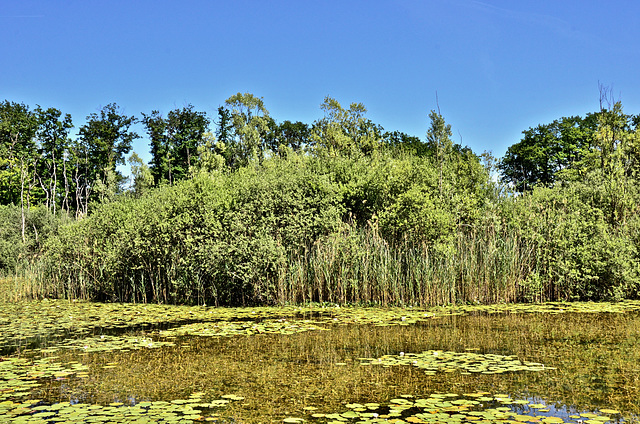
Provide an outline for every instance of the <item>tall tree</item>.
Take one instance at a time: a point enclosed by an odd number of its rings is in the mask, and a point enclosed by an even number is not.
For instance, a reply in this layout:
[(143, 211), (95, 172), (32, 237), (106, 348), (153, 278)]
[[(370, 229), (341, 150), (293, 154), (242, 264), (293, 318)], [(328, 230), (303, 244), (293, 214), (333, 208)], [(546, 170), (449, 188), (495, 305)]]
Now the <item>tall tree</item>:
[(340, 155), (369, 154), (379, 147), (383, 131), (382, 127), (365, 118), (367, 110), (362, 103), (352, 103), (348, 109), (344, 109), (337, 100), (327, 96), (320, 107), (325, 112), (325, 117), (315, 122), (311, 131), (311, 139), (315, 146), (316, 152), (333, 156)]
[(153, 176), (149, 168), (139, 156), (134, 151), (128, 159), (131, 167), (132, 189), (133, 193), (136, 197), (140, 197), (152, 187), (154, 182)]
[(19, 202), (21, 207), (22, 235), (23, 244), (25, 241), (25, 209), (29, 207), (31, 199), (31, 191), (35, 184), (35, 171), (38, 159), (36, 148), (35, 139), (38, 123), (36, 115), (25, 105), (5, 100), (0, 106), (0, 158), (4, 158), (0, 163), (0, 181), (6, 187), (2, 187), (3, 202), (6, 204)]
[(59, 207), (68, 212), (70, 208), (69, 199), (70, 190), (66, 164), (70, 147), (69, 131), (73, 127), (71, 115), (67, 114), (63, 116), (60, 110), (53, 108), (43, 109), (39, 106), (35, 110), (38, 120), (37, 141), (40, 160), (37, 172), (40, 185), (45, 195), (45, 206), (54, 214)]
[(588, 153), (594, 139), (595, 130), (594, 119), (590, 118), (584, 119), (575, 115), (574, 117), (564, 117), (547, 124), (542, 125), (523, 131), (524, 136), (521, 141), (509, 147), (499, 166), (504, 181), (513, 185), (517, 191), (528, 191), (538, 184), (549, 187), (554, 185), (560, 171), (565, 171), (570, 168), (577, 172), (576, 165), (582, 161)]
[(431, 122), (429, 130), (427, 132), (427, 144), (435, 153), (436, 162), (439, 170), (439, 191), (440, 197), (442, 200), (443, 192), (443, 174), (446, 160), (447, 162), (453, 150), (453, 144), (450, 138), (452, 134), (451, 125), (445, 123), (444, 117), (438, 112), (432, 110), (429, 115), (429, 117)]
[(125, 179), (116, 167), (125, 164), (125, 155), (131, 151), (133, 140), (141, 136), (129, 129), (138, 120), (134, 117), (126, 115), (114, 102), (103, 107), (98, 113), (93, 113), (87, 116), (87, 122), (79, 129), (79, 140), (85, 149), (85, 156), (88, 160), (87, 179), (90, 187), (94, 189), (94, 193), (99, 200), (104, 200), (120, 190), (121, 186)]
[(601, 110), (597, 117), (597, 130), (595, 134), (593, 155), (597, 159), (591, 162), (599, 165), (593, 173), (602, 175), (598, 182), (603, 185), (608, 198), (608, 204), (603, 206), (607, 213), (610, 225), (616, 226), (620, 223), (624, 224), (629, 216), (638, 212), (637, 204), (640, 195), (638, 188), (640, 165), (640, 134), (637, 128), (633, 129), (633, 117), (624, 113), (621, 102), (608, 99), (605, 107), (601, 96)]
[(235, 138), (233, 122), (230, 110), (223, 106), (218, 106), (218, 118), (215, 124), (216, 126), (215, 133), (205, 139), (205, 143), (209, 144), (211, 148), (210, 153), (219, 155), (223, 157), (227, 167), (233, 168), (235, 158), (233, 146)]
[(181, 109), (171, 110), (165, 119), (157, 110), (148, 115), (143, 114), (142, 122), (145, 126), (150, 139), (152, 158), (150, 162), (150, 169), (156, 183), (164, 181), (171, 183), (184, 179), (189, 175), (191, 167), (195, 166), (198, 156), (198, 148), (202, 142), (203, 135), (207, 132), (210, 121), (204, 112), (195, 111), (191, 104)]
[(194, 166), (197, 159), (197, 150), (202, 142), (203, 136), (208, 130), (210, 121), (204, 112), (195, 111), (191, 104), (186, 107), (170, 111), (167, 118), (167, 135), (173, 155), (173, 173), (175, 180), (180, 180), (185, 178), (189, 175), (191, 166)]
[(32, 166), (37, 159), (35, 137), (38, 126), (38, 122), (36, 114), (30, 110), (26, 104), (5, 101), (0, 104), (0, 182), (2, 186), (0, 190), (2, 204), (16, 204), (22, 201), (25, 185), (33, 174)]
[(428, 156), (433, 153), (429, 146), (418, 137), (409, 135), (399, 131), (388, 132), (388, 131), (383, 134), (382, 139), (383, 144), (388, 148), (395, 150), (402, 150), (407, 151), (417, 156)]
[(267, 148), (265, 141), (265, 136), (269, 131), (269, 113), (265, 106), (262, 98), (259, 98), (249, 93), (238, 93), (225, 100), (226, 107), (229, 112), (232, 119), (235, 137), (228, 147), (232, 153), (232, 166), (236, 167), (245, 165), (256, 160), (260, 161), (264, 159)]
[(277, 137), (278, 147), (283, 146), (290, 148), (294, 151), (300, 151), (304, 148), (310, 145), (310, 129), (308, 124), (299, 121), (293, 122), (286, 120), (280, 124), (277, 129)]
[(150, 163), (150, 170), (156, 184), (165, 181), (172, 182), (171, 151), (166, 131), (167, 123), (159, 111), (154, 110), (148, 115), (142, 113), (143, 118), (142, 122), (146, 128), (149, 137), (151, 158)]

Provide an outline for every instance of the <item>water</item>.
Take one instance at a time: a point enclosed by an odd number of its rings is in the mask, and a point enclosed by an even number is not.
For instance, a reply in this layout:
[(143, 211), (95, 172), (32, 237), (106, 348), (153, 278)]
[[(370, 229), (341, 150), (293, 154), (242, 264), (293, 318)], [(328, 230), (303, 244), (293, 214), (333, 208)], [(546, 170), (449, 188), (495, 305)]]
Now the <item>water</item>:
[[(546, 405), (549, 412), (538, 412), (524, 404), (500, 403), (494, 399), (466, 409), (484, 410), (502, 406), (521, 413), (536, 414), (538, 421), (551, 415), (575, 423), (594, 419), (578, 415), (590, 412), (603, 415), (600, 410), (617, 410), (620, 414), (608, 414), (612, 420), (636, 421), (640, 410), (640, 315), (636, 312), (621, 313), (577, 313), (475, 314), (471, 316), (445, 316), (407, 325), (386, 326), (341, 324), (342, 320), (319, 322), (331, 331), (311, 331), (289, 335), (267, 334), (227, 337), (177, 337), (171, 347), (125, 351), (118, 350), (91, 354), (65, 350), (52, 353), (32, 352), (36, 359), (53, 355), (51, 361), (64, 364), (76, 362), (87, 368), (81, 379), (74, 375), (44, 379), (41, 385), (19, 399), (39, 399), (44, 406), (61, 403), (96, 405), (122, 404), (118, 408), (160, 401), (186, 400), (195, 393), (202, 393), (201, 403), (232, 395), (244, 399), (231, 401), (222, 408), (200, 408), (202, 416), (224, 422), (280, 422), (287, 417), (300, 417), (308, 421), (329, 422), (327, 418), (312, 418), (311, 414), (345, 413), (347, 404), (379, 403), (381, 408), (358, 412), (386, 415), (391, 399), (427, 399), (435, 393), (449, 394), (451, 399), (476, 399), (466, 395), (484, 392), (487, 399), (502, 393), (511, 399)], [(545, 364), (546, 370), (464, 375), (457, 370), (426, 375), (423, 370), (411, 365), (361, 365), (363, 359), (422, 352), (432, 350), (515, 356), (520, 360)], [(424, 412), (415, 406), (386, 420), (407, 419)], [(343, 418), (351, 423), (359, 420)], [(5, 400), (13, 398), (5, 393)]]

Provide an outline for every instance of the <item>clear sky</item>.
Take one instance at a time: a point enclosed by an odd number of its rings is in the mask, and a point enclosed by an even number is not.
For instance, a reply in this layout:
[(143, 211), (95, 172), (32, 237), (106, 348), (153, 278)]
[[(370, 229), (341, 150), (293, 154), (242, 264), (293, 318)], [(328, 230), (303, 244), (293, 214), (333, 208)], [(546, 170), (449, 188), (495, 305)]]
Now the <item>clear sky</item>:
[[(436, 91), (443, 116), (453, 127), (454, 141), (470, 147), (478, 154), (488, 149), (500, 158), (511, 145), (519, 141), (523, 130), (564, 116), (581, 115), (598, 110), (599, 83), (612, 87), (627, 113), (640, 114), (640, 3), (636, 0), (517, 0), (279, 1), (215, 0), (80, 0), (0, 0), (0, 100), (23, 102), (30, 106), (55, 107), (72, 115), (76, 127), (83, 125), (86, 116), (115, 101), (127, 114), (139, 116), (155, 109), (165, 113), (189, 104), (215, 118), (218, 105), (237, 92), (249, 92), (264, 99), (266, 107), (277, 121), (292, 120), (310, 123), (323, 116), (319, 106), (328, 94), (345, 106), (359, 101), (368, 108), (368, 117), (388, 130), (399, 130), (425, 139), (429, 111), (436, 108)], [(148, 161), (148, 140), (137, 141), (133, 148)]]

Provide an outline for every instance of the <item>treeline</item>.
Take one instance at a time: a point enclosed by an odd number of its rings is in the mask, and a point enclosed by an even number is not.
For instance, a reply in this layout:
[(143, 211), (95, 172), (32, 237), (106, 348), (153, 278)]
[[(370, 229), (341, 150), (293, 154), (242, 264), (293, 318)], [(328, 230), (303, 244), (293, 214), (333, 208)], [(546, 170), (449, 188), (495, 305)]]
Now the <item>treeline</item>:
[[(74, 123), (71, 116), (55, 108), (34, 107), (7, 100), (0, 103), (0, 215), (7, 216), (0, 231), (0, 274), (13, 272), (18, 263), (38, 254), (47, 235), (55, 232), (57, 220), (39, 218), (48, 213), (59, 217), (78, 219), (89, 214), (94, 205), (115, 200), (124, 195), (140, 196), (149, 189), (191, 178), (199, 172), (221, 170), (231, 172), (251, 163), (260, 163), (267, 158), (282, 157), (294, 151), (312, 155), (323, 147), (329, 155), (344, 154), (369, 150), (381, 140), (394, 144), (422, 145), (418, 139), (398, 132), (388, 133), (364, 117), (366, 110), (363, 105), (354, 103), (347, 109), (328, 96), (321, 106), (326, 116), (311, 124), (287, 121), (278, 123), (270, 115), (262, 99), (247, 93), (239, 93), (226, 100), (213, 118), (190, 105), (172, 110), (165, 115), (156, 110), (136, 116), (127, 115), (117, 104), (108, 104), (95, 113), (90, 113), (73, 136)], [(132, 129), (137, 123), (142, 125), (150, 142), (151, 161), (147, 165), (132, 149), (132, 142), (141, 136)], [(130, 178), (125, 178), (118, 167), (127, 163), (131, 166)], [(11, 219), (18, 212), (19, 222)]]
[(3, 195), (2, 264), (5, 273), (22, 276), (17, 287), (25, 294), (117, 301), (189, 303), (228, 305), (316, 302), (429, 305), (468, 302), (492, 303), (522, 301), (637, 298), (640, 276), (640, 230), (638, 180), (639, 145), (638, 117), (624, 114), (620, 103), (604, 96), (601, 110), (587, 116), (567, 118), (524, 131), (524, 137), (498, 162), (488, 154), (479, 155), (451, 141), (452, 130), (438, 111), (429, 113), (430, 126), (424, 140), (398, 132), (389, 132), (367, 119), (364, 105), (353, 104), (347, 109), (328, 96), (321, 106), (325, 116), (311, 124), (286, 121), (278, 124), (269, 114), (261, 98), (240, 93), (228, 99), (213, 120), (189, 106), (162, 114), (155, 110), (140, 119), (150, 140), (152, 159), (148, 165), (131, 154), (132, 181), (127, 191), (115, 166), (123, 162), (136, 135), (129, 128), (136, 118), (124, 116), (114, 104), (88, 117), (76, 140), (69, 140), (70, 117), (59, 138), (68, 142), (52, 155), (45, 150), (40, 126), (31, 133), (29, 148), (20, 150), (16, 141), (25, 137), (7, 117), (6, 110), (20, 109), (39, 117), (42, 109), (4, 102), (1, 116)]
[[(171, 184), (189, 178), (200, 169), (223, 169), (234, 170), (253, 162), (293, 152), (308, 152), (323, 148), (332, 155), (358, 151), (372, 151), (380, 141), (421, 145), (420, 139), (397, 132), (389, 133), (364, 117), (366, 110), (362, 104), (353, 104), (346, 110), (334, 99), (327, 97), (321, 106), (326, 116), (311, 124), (287, 121), (278, 124), (270, 115), (262, 99), (247, 93), (239, 93), (226, 100), (214, 119), (190, 105), (170, 111), (165, 116), (157, 110), (130, 117), (117, 104), (110, 104), (87, 116), (84, 123), (72, 138), (71, 131), (74, 127), (72, 117), (53, 107), (46, 109), (38, 106), (33, 110), (27, 105), (6, 100), (0, 103), (0, 205), (44, 206), (52, 213), (60, 211), (79, 217), (87, 214), (91, 203), (109, 200), (125, 191), (128, 182), (116, 166), (131, 164), (133, 191), (140, 195), (147, 188), (165, 183)], [(142, 124), (150, 142), (151, 162), (147, 165), (134, 153), (130, 156), (133, 140), (142, 137), (131, 129), (137, 123)]]

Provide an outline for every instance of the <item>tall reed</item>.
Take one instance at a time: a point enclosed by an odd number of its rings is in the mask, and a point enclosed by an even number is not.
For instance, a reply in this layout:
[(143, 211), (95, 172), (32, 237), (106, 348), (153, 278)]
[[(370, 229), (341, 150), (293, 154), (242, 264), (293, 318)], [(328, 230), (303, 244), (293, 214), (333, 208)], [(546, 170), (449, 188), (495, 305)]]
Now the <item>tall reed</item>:
[(25, 261), (19, 264), (14, 273), (0, 278), (0, 302), (14, 302), (25, 299), (38, 299), (46, 297), (57, 297), (49, 292), (49, 286), (43, 276), (41, 262), (33, 262)]
[[(364, 229), (348, 224), (337, 231), (320, 239), (289, 257), (279, 269), (272, 282), (262, 282), (274, 287), (269, 298), (263, 298), (264, 303), (273, 304), (323, 302), (342, 304), (429, 306), (463, 303), (479, 303), (484, 304), (530, 300), (545, 300), (543, 287), (535, 288), (535, 256), (531, 247), (514, 233), (489, 227), (473, 231), (459, 231), (449, 250), (443, 251), (432, 246), (416, 243), (406, 239), (392, 245), (383, 238), (374, 225)], [(10, 301), (22, 298), (53, 297), (91, 299), (90, 287), (99, 276), (89, 275), (78, 266), (77, 272), (64, 275), (73, 277), (73, 281), (66, 281), (61, 274), (55, 285), (43, 280), (44, 272), (42, 262), (30, 267), (25, 267), (15, 276), (3, 280), (0, 285), (0, 300)], [(205, 294), (218, 289), (193, 274), (192, 301), (211, 303)], [(148, 290), (142, 276), (139, 282), (131, 281), (121, 300), (153, 301), (143, 297)]]
[(430, 246), (417, 244), (407, 240), (394, 245), (390, 244), (383, 239), (375, 228), (360, 229), (347, 225), (343, 230), (316, 242), (301, 254), (291, 256), (288, 267), (279, 274), (277, 301), (283, 303), (327, 302), (390, 305), (412, 305), (427, 306), (460, 303), (487, 303), (510, 302), (520, 300), (523, 286), (533, 267), (531, 252), (519, 238), (504, 231), (498, 232), (490, 228), (459, 233), (449, 255)]

